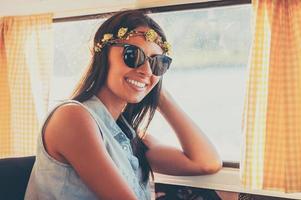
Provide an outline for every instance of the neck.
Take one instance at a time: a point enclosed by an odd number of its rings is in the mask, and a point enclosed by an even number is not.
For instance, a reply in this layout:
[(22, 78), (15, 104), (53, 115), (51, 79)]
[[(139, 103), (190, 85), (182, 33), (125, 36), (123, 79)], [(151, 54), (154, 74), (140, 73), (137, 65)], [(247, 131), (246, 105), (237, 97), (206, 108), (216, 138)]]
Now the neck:
[(114, 119), (116, 121), (122, 112), (125, 107), (126, 107), (127, 103), (123, 100), (119, 98), (116, 97), (112, 92), (108, 91), (109, 90), (104, 88), (102, 89), (101, 89), (97, 95), (97, 96), (102, 102), (106, 107), (107, 109), (110, 113)]

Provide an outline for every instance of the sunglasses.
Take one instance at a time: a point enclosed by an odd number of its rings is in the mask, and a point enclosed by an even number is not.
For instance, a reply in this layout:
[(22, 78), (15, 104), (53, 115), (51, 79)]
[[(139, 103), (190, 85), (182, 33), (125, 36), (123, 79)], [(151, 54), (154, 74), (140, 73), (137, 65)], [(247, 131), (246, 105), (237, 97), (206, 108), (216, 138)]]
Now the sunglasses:
[(128, 67), (133, 68), (137, 68), (142, 65), (147, 61), (149, 62), (152, 72), (152, 74), (156, 76), (160, 76), (162, 75), (168, 70), (172, 60), (171, 58), (165, 55), (156, 55), (149, 57), (148, 57), (140, 47), (134, 45), (122, 43), (113, 43), (110, 45), (115, 46), (120, 46), (124, 47), (123, 54), (123, 58), (124, 62)]

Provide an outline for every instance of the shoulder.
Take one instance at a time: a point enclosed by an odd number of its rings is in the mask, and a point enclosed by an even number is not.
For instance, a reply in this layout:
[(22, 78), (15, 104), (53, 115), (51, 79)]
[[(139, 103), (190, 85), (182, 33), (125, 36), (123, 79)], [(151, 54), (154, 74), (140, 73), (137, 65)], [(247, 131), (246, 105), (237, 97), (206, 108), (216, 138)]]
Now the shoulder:
[(46, 125), (48, 129), (52, 127), (55, 129), (52, 131), (60, 131), (60, 132), (64, 131), (69, 131), (73, 129), (77, 129), (82, 127), (84, 128), (91, 127), (89, 126), (95, 127), (96, 125), (95, 121), (92, 116), (87, 109), (83, 105), (75, 103), (68, 103), (60, 106), (54, 110), (52, 115), (50, 115), (47, 121), (48, 121)]
[(44, 139), (46, 147), (50, 154), (55, 155), (63, 155), (64, 152), (72, 150), (76, 144), (84, 141), (88, 144), (94, 141), (99, 141), (101, 133), (95, 121), (92, 116), (86, 108), (79, 104), (73, 103), (69, 103), (61, 106), (56, 109), (50, 117), (47, 124), (44, 128)]
[(60, 134), (64, 135), (65, 133), (69, 135), (79, 134), (80, 133), (84, 130), (88, 133), (92, 130), (93, 132), (98, 130), (97, 125), (91, 114), (89, 112), (84, 106), (76, 103), (67, 103), (57, 108), (54, 112), (50, 120), (49, 121), (49, 125), (47, 126), (52, 126), (56, 127), (55, 130), (61, 132)]
[(67, 102), (63, 104), (58, 107), (57, 107), (53, 113), (53, 115), (57, 115), (58, 116), (62, 115), (67, 116), (72, 116), (72, 114), (77, 114), (81, 115), (87, 113), (88, 113), (87, 109), (84, 107), (82, 103), (78, 102), (74, 102), (70, 101), (72, 102)]

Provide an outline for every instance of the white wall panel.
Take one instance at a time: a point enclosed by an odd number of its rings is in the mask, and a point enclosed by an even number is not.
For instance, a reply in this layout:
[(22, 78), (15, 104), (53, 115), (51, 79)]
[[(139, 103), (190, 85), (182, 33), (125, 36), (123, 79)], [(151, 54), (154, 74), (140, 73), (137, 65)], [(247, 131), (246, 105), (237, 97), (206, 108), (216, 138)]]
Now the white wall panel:
[(144, 8), (161, 6), (174, 5), (190, 3), (217, 1), (221, 0), (159, 0), (0, 0), (0, 16), (32, 15), (33, 14), (45, 13), (50, 12), (54, 13), (54, 17), (57, 18), (86, 15), (109, 12), (118, 11), (124, 9)]

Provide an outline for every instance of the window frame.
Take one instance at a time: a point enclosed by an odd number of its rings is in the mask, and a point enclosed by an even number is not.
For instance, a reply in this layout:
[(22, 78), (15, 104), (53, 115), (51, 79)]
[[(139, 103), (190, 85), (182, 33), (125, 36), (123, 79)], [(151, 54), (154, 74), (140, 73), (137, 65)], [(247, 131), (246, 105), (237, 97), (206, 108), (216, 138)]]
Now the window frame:
[(265, 190), (246, 189), (240, 182), (240, 173), (238, 169), (226, 167), (223, 167), (218, 173), (209, 175), (193, 176), (174, 176), (154, 173), (155, 179), (155, 183), (159, 183), (173, 185), (185, 186), (197, 188), (209, 189), (221, 191), (240, 193), (259, 195), (270, 197), (278, 197), (288, 199), (301, 199), (301, 193), (287, 193), (275, 191)]
[[(175, 5), (159, 6), (148, 8), (143, 8), (137, 9), (145, 12), (149, 14), (156, 13), (162, 13), (176, 11), (193, 10), (198, 9), (213, 8), (227, 6), (233, 6), (238, 5), (251, 4), (251, 0), (221, 0), (217, 1), (209, 1), (193, 3), (187, 3)], [(107, 18), (117, 12), (108, 12), (104, 13), (98, 13), (89, 15), (85, 15), (77, 16), (53, 18), (53, 23), (60, 23), (65, 22), (80, 21), (85, 20), (102, 19)], [(233, 162), (223, 161), (223, 167), (239, 169), (240, 163), (238, 162)]]
[[(159, 183), (185, 186), (210, 189), (233, 192), (253, 194), (259, 195), (263, 195), (273, 197), (279, 197), (295, 199), (301, 199), (301, 193), (286, 194), (286, 193), (270, 191), (266, 190), (253, 190), (244, 188), (240, 182), (239, 162), (227, 162), (223, 161), (223, 168), (217, 173), (212, 175), (192, 176), (173, 176), (154, 173), (155, 177), (155, 183)], [(144, 8), (139, 8), (135, 10), (141, 10), (149, 14), (154, 13), (159, 13), (175, 11), (191, 10), (209, 8), (213, 8), (227, 6), (231, 6), (247, 4), (251, 4), (251, 0), (210, 0), (199, 2), (190, 2), (183, 0), (183, 4), (171, 5), (167, 5)], [(84, 15), (65, 17), (53, 17), (53, 23), (69, 22), (74, 21), (97, 19), (101, 19), (106, 18), (117, 12), (103, 12), (105, 13), (100, 13)]]
[[(171, 5), (157, 6), (146, 8), (138, 8), (135, 10), (140, 10), (150, 14), (153, 13), (171, 12), (174, 11), (193, 10), (197, 9), (212, 8), (227, 6), (231, 6), (247, 4), (251, 4), (251, 0), (226, 0), (206, 1), (194, 3), (187, 3), (183, 0), (184, 3), (175, 5)], [(99, 13), (83, 15), (78, 16), (62, 17), (54, 17), (53, 19), (53, 23), (65, 22), (74, 21), (86, 20), (95, 19), (101, 19), (106, 18), (117, 12), (105, 12), (103, 13)]]

